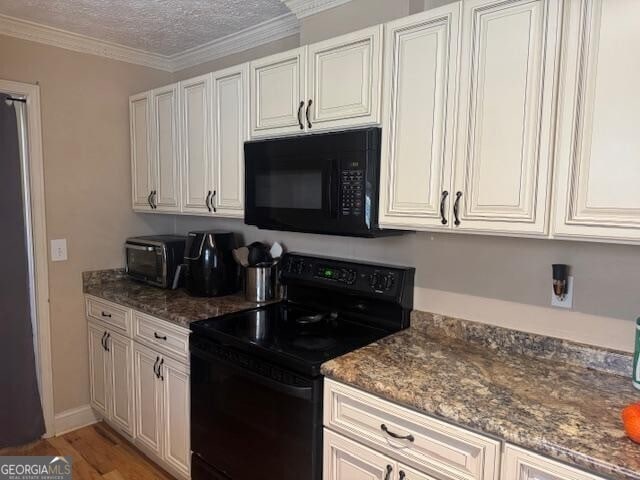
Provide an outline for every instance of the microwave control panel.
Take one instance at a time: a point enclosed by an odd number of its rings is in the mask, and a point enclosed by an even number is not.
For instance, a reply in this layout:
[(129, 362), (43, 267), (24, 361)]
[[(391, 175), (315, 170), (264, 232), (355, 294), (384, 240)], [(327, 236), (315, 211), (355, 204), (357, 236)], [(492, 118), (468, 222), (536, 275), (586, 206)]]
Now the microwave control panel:
[(365, 195), (365, 174), (364, 170), (361, 166), (360, 162), (349, 162), (341, 171), (341, 175), (340, 179), (341, 189), (340, 214), (343, 216), (361, 216), (364, 207)]

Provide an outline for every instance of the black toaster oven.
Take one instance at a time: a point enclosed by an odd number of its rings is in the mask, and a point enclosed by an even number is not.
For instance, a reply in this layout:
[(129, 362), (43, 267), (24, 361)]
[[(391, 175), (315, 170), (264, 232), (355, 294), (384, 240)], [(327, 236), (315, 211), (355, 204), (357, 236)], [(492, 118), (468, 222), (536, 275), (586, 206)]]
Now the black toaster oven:
[(157, 287), (166, 288), (172, 287), (174, 277), (177, 267), (183, 262), (186, 237), (174, 235), (154, 235), (128, 238), (125, 244), (126, 272), (132, 278)]

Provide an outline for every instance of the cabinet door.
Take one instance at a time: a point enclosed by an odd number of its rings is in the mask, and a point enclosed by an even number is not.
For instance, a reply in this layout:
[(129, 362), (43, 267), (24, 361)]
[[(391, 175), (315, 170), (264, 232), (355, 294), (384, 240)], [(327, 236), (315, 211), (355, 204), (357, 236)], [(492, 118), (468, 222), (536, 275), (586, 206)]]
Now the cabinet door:
[(640, 41), (638, 22), (640, 15), (640, 3), (635, 0), (576, 0), (566, 4), (561, 84), (556, 184), (557, 190), (554, 232), (557, 236), (592, 238), (605, 240), (638, 243), (640, 239), (640, 138), (638, 131), (640, 64), (637, 46)]
[(363, 446), (329, 430), (325, 429), (324, 434), (323, 473), (323, 480), (388, 480), (395, 478), (396, 468), (395, 462), (382, 454)]
[(424, 473), (418, 471), (406, 465), (398, 464), (398, 480), (436, 480), (436, 478), (428, 475)]
[(106, 329), (93, 322), (88, 322), (88, 329), (89, 357), (90, 383), (90, 398), (91, 406), (104, 418), (109, 418), (109, 395), (108, 368), (108, 361), (103, 341), (107, 333)]
[(133, 436), (134, 428), (134, 421), (133, 364), (132, 352), (133, 342), (129, 339), (116, 333), (110, 331), (106, 340), (107, 349), (107, 355), (109, 359), (111, 402), (111, 410), (110, 421), (114, 423), (117, 427), (130, 436)]
[(305, 84), (306, 47), (270, 56), (250, 63), (251, 81), (251, 137), (266, 136), (301, 133), (305, 129), (302, 119), (304, 103), (306, 96)]
[(208, 203), (213, 192), (211, 145), (210, 111), (211, 105), (211, 75), (209, 74), (185, 81), (180, 83), (181, 133), (182, 183), (182, 212), (210, 214), (211, 209)]
[(136, 442), (154, 454), (160, 456), (162, 451), (162, 431), (163, 427), (162, 416), (162, 391), (159, 379), (156, 373), (157, 366), (160, 360), (160, 356), (151, 350), (134, 343), (133, 349), (135, 398)]
[(130, 123), (131, 160), (132, 180), (132, 197), (134, 210), (151, 211), (150, 197), (153, 189), (153, 171), (151, 149), (151, 111), (150, 91), (129, 97)]
[(550, 192), (550, 162), (553, 141), (552, 124), (555, 93), (554, 86), (559, 31), (558, 20), (562, 0), (470, 0), (463, 3), (463, 33), (461, 46), (460, 103), (457, 134), (459, 140), (457, 145), (454, 201), (460, 222), (454, 222), (454, 228), (482, 231), (544, 235), (548, 228), (548, 199)]
[(164, 451), (163, 458), (174, 468), (188, 476), (190, 469), (190, 396), (189, 369), (185, 365), (162, 356), (159, 368), (164, 400), (164, 420), (163, 424), (164, 432)]
[(243, 218), (244, 214), (244, 143), (248, 137), (248, 64), (214, 73), (212, 82), (213, 88), (213, 130), (214, 191), (213, 204), (216, 215)]
[(152, 201), (157, 207), (157, 211), (175, 212), (179, 210), (179, 202), (180, 190), (179, 181), (180, 177), (179, 166), (178, 107), (178, 88), (176, 83), (153, 91), (152, 96), (152, 117), (153, 121), (151, 130), (153, 161), (155, 174), (153, 181), (155, 193), (152, 197)]
[(517, 447), (510, 445), (506, 445), (503, 460), (503, 466), (502, 479), (509, 480), (605, 480), (601, 478), (562, 464)]
[(373, 27), (308, 46), (308, 84), (307, 103), (304, 116), (308, 118), (307, 128), (312, 130), (347, 127), (380, 122), (380, 111), (383, 25)]
[(456, 82), (460, 12), (460, 2), (387, 24), (385, 39), (385, 68), (384, 109), (380, 201), (380, 225), (387, 227), (418, 229), (450, 228), (450, 197), (452, 174)]

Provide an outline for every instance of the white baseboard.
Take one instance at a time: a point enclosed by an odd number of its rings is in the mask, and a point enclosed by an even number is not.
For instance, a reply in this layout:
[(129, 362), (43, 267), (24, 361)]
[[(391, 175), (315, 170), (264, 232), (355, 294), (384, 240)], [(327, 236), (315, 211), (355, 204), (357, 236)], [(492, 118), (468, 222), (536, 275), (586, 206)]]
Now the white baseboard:
[(90, 405), (84, 405), (79, 407), (67, 410), (59, 413), (55, 415), (55, 434), (60, 435), (73, 430), (98, 422), (100, 420), (93, 410)]

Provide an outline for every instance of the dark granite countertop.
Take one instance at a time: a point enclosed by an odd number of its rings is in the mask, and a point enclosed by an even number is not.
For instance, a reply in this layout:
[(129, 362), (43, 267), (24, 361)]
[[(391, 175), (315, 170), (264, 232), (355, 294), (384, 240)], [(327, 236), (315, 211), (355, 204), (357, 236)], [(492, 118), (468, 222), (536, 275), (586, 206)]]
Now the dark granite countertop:
[(628, 354), (576, 344), (571, 342), (422, 313), (414, 312), (411, 328), (324, 364), (321, 371), (328, 377), (421, 412), (506, 441), (595, 474), (618, 480), (640, 480), (640, 447), (625, 436), (620, 417), (621, 410), (628, 404), (640, 401), (640, 392), (633, 389), (630, 379), (631, 358)]
[(127, 277), (121, 269), (83, 272), (83, 292), (136, 310), (176, 324), (182, 327), (188, 328), (191, 322), (258, 307), (256, 303), (247, 302), (242, 294), (229, 295), (221, 297), (205, 298), (189, 296), (184, 289), (171, 290), (153, 287), (134, 281)]

